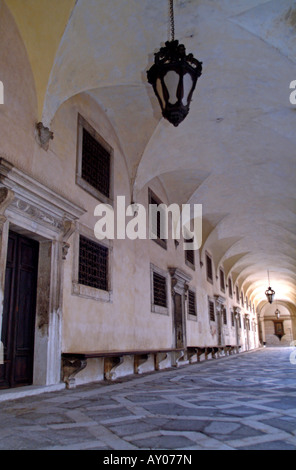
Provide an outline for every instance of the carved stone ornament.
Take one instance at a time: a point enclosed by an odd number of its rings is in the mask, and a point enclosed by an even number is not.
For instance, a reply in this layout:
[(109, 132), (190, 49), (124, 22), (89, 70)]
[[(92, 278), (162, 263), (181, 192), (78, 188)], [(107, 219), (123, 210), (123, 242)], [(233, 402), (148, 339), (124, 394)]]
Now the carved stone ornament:
[(4, 214), (8, 206), (10, 205), (14, 198), (14, 192), (4, 187), (1, 187), (0, 190), (0, 233), (2, 232), (4, 223), (6, 222), (6, 218)]
[(13, 201), (14, 197), (14, 192), (5, 187), (1, 187), (0, 190), (0, 215), (2, 215), (3, 216), (5, 211), (12, 201)]
[(226, 299), (223, 297), (219, 295), (215, 295), (216, 309), (216, 310), (219, 314), (222, 308), (225, 303)]
[(188, 284), (191, 280), (193, 278), (186, 273), (177, 268), (172, 268), (172, 267), (168, 269), (171, 277), (172, 295), (174, 297), (175, 293), (184, 294), (185, 292), (185, 286), (188, 286)]
[(59, 230), (62, 230), (63, 226), (62, 222), (57, 218), (56, 218), (41, 210), (35, 206), (24, 201), (20, 199), (16, 198), (11, 205), (11, 206), (15, 208), (23, 213), (25, 213), (33, 218), (49, 225)]
[(49, 147), (49, 143), (54, 137), (54, 136), (53, 132), (49, 130), (49, 128), (44, 126), (42, 122), (38, 122), (36, 125), (36, 139), (39, 144), (43, 149), (47, 151)]
[(241, 311), (242, 310), (238, 307), (234, 307), (234, 312), (235, 318), (238, 318), (239, 315)]
[(87, 211), (61, 195), (49, 188), (41, 182), (34, 179), (4, 159), (0, 157), (0, 179), (1, 183), (0, 192), (0, 216), (5, 214), (10, 221), (17, 225), (21, 224), (22, 227), (40, 234), (47, 239), (59, 239), (59, 241), (66, 243), (69, 237), (74, 231), (74, 226), (70, 225)]

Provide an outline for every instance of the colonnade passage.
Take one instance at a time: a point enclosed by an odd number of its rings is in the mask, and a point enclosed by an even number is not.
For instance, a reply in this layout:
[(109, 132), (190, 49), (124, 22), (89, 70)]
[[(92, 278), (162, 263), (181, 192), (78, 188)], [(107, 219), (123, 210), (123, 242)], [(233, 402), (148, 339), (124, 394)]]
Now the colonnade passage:
[(159, 372), (121, 379), (116, 382), (101, 382), (80, 386), (74, 389), (42, 394), (14, 400), (3, 401), (0, 395), (0, 449), (20, 449), (134, 451), (147, 449), (192, 451), (205, 449), (214, 450), (296, 450), (296, 349), (292, 347), (269, 347), (261, 349)]

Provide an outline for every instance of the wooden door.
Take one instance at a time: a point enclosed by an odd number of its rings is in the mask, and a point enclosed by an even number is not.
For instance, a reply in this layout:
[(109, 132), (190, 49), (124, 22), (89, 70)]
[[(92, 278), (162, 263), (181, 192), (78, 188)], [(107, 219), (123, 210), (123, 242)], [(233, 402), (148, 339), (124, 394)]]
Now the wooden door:
[(9, 236), (6, 271), (2, 327), (1, 341), (4, 347), (4, 364), (0, 366), (0, 388), (6, 388), (32, 384), (33, 376), (34, 335), (35, 327), (36, 299), (37, 281), (38, 259), (39, 243), (15, 233), (10, 232)]

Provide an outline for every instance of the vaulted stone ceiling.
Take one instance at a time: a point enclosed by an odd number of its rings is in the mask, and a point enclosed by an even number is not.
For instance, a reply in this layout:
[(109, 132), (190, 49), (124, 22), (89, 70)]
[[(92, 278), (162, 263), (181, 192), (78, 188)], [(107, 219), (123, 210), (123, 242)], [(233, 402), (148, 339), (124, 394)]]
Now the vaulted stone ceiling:
[(277, 298), (292, 304), (296, 302), (296, 254), (295, 250), (296, 200), (295, 180), (296, 172), (296, 106), (289, 102), (289, 83), (296, 78), (296, 0), (175, 0), (175, 24), (176, 38), (203, 63), (203, 75), (198, 81), (189, 116), (177, 129), (161, 118), (157, 101), (146, 79), (146, 72), (153, 62), (153, 55), (168, 38), (168, 0), (34, 0), (6, 0), (26, 45), (36, 84), (40, 118), (49, 127), (57, 110), (69, 97), (82, 92), (89, 93), (106, 113), (116, 132), (127, 163), (134, 201), (141, 188), (153, 178), (159, 178), (171, 202), (203, 204), (203, 240), (201, 254), (208, 248), (213, 254), (216, 268), (220, 262), (255, 304), (265, 301), (264, 291), (267, 287), (267, 269)]

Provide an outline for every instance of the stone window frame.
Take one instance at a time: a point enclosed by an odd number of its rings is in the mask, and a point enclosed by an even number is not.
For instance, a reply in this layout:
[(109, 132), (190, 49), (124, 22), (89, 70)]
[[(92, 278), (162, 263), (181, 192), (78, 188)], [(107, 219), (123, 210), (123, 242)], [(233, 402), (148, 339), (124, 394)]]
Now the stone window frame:
[[(113, 303), (113, 245), (112, 240), (99, 240), (94, 236), (94, 232), (88, 227), (77, 223), (73, 238), (74, 236), (73, 245), (73, 263), (72, 286), (72, 294), (83, 298), (94, 299), (92, 300)], [(80, 235), (87, 238), (93, 242), (108, 248), (108, 290), (102, 290), (97, 288), (84, 285), (79, 283), (79, 253)]]
[[(113, 206), (114, 198), (114, 150), (108, 143), (95, 129), (87, 120), (78, 113), (77, 136), (77, 151), (76, 174), (76, 184), (84, 190), (102, 203), (108, 204)], [(82, 159), (83, 137), (83, 128), (110, 154), (110, 170), (109, 193), (109, 197), (100, 192), (97, 188), (94, 187), (82, 177)]]
[[(154, 313), (161, 314), (169, 316), (169, 282), (168, 284), (169, 278), (169, 274), (166, 270), (162, 269), (155, 265), (151, 263), (150, 264), (150, 283), (151, 305), (151, 312)], [(155, 304), (154, 301), (153, 277), (153, 276), (154, 272), (158, 274), (166, 279), (166, 293), (167, 307), (163, 307)]]

